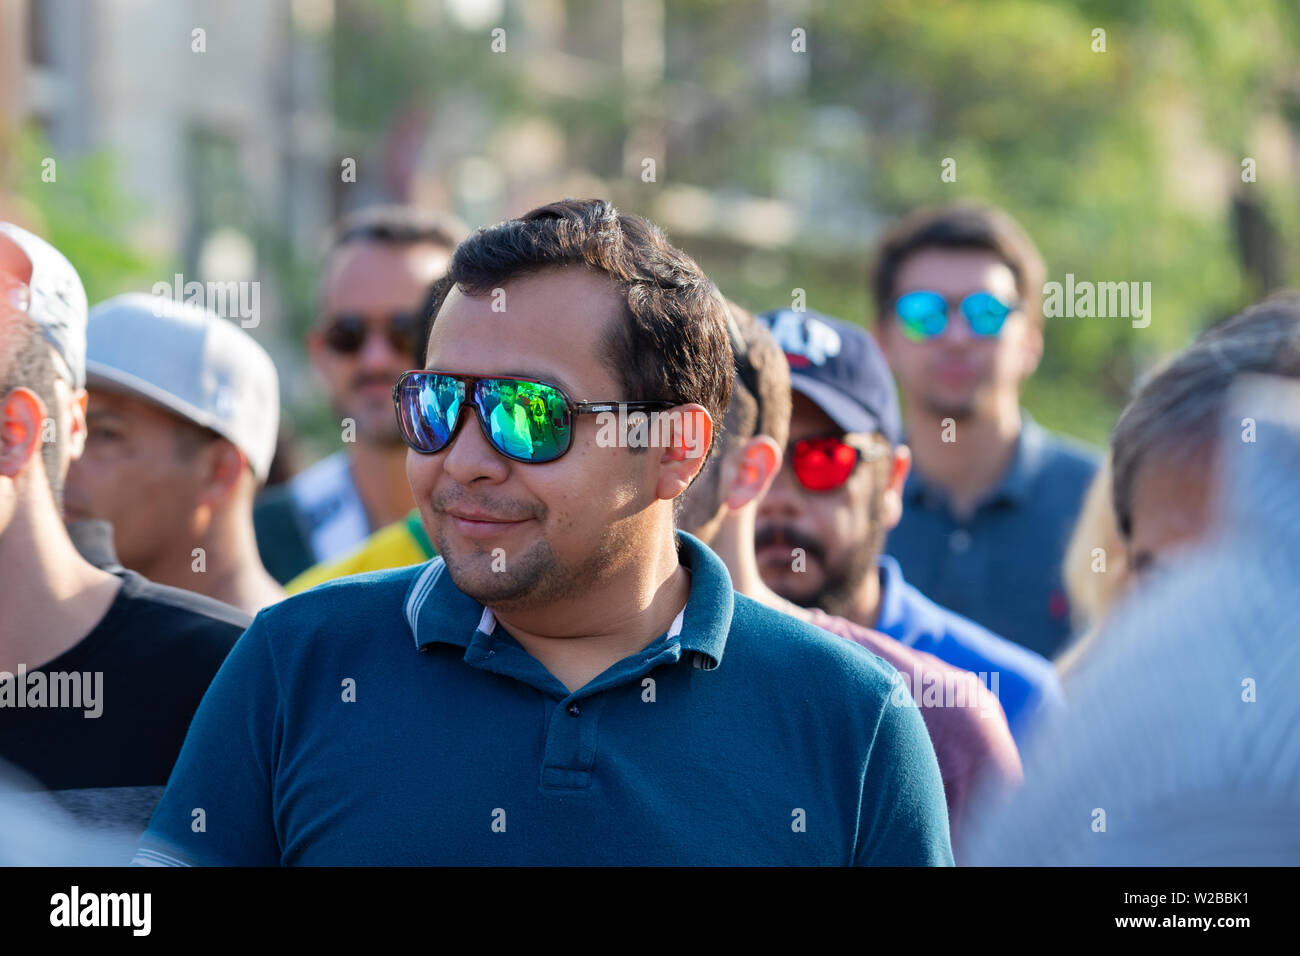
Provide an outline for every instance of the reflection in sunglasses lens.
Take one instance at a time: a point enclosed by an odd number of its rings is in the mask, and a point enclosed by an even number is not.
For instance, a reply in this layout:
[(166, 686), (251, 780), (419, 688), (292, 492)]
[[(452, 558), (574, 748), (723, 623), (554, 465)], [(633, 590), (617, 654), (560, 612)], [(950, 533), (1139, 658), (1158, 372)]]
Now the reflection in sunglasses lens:
[[(558, 389), (549, 385), (515, 379), (483, 379), (478, 382), (473, 403), (480, 426), (494, 447), (505, 456), (523, 461), (541, 463), (557, 460), (568, 448), (571, 438), (571, 418), (567, 401)], [(428, 454), (441, 450), (449, 441), (466, 403), (465, 384), (450, 376), (431, 373), (417, 372), (404, 375), (398, 390), (398, 415), (403, 437), (413, 449)]]

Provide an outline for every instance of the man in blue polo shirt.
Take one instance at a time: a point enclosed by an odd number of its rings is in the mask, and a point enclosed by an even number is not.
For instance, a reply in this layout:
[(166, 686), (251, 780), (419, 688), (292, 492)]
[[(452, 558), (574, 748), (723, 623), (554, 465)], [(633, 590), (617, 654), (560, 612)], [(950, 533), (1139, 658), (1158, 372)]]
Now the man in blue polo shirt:
[(918, 211), (893, 225), (881, 239), (870, 279), (876, 314), (874, 330), (905, 399), (907, 440), (914, 462), (904, 490), (903, 520), (889, 535), (887, 548), (914, 584), (933, 599), (1050, 660), (1058, 654), (1071, 637), (1071, 614), (1062, 579), (1063, 558), (1084, 497), (1099, 464), (1096, 451), (1041, 428), (1020, 405), (1020, 390), (1043, 354), (1044, 320), (1040, 306), (1045, 270), (1040, 254), (1022, 228), (1003, 211), (982, 205), (958, 203)]
[(889, 368), (871, 336), (860, 328), (819, 314), (782, 309), (761, 315), (789, 360), (794, 403), (785, 461), (760, 506), (755, 542), (763, 581), (784, 598), (874, 629), (979, 676), (1000, 701), (1018, 744), (1042, 718), (1061, 705), (1061, 690), (1055, 670), (1047, 660), (934, 603), (905, 581), (897, 562), (881, 552), (885, 537), (904, 511), (902, 491), (910, 463), (909, 448), (901, 442), (901, 417)]
[[(619, 215), (608, 202), (565, 200), (476, 234), (459, 246), (434, 311), (427, 370), (405, 374), (394, 389), (414, 496), (439, 557), (425, 564), (334, 581), (263, 611), (240, 641), (203, 702), (136, 862), (167, 864), (952, 864), (948, 822), (935, 753), (917, 710), (891, 702), (898, 673), (867, 651), (734, 593), (724, 564), (696, 539), (673, 529), (674, 500), (689, 486), (709, 453), (731, 389), (732, 365), (722, 302), (698, 266), (641, 217)], [(524, 383), (547, 401), (557, 441), (528, 459), (494, 443), (487, 399), (505, 382)], [(461, 399), (457, 421), (429, 421), (441, 406), (421, 399), (450, 385)], [(659, 416), (645, 443), (647, 411)]]

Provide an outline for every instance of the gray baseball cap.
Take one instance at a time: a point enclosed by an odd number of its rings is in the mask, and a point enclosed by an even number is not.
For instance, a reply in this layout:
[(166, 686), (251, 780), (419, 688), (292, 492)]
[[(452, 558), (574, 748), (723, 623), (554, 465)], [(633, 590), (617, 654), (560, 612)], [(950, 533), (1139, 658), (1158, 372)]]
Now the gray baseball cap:
[(84, 287), (76, 271), (66, 257), (43, 239), (9, 222), (0, 222), (0, 268), (23, 283), (27, 290), (24, 301), (15, 304), (33, 320), (64, 364), (64, 372), (76, 389), (85, 386), (87, 299)]
[(280, 412), (278, 375), (268, 352), (236, 324), (202, 308), (156, 295), (131, 293), (109, 299), (90, 310), (87, 331), (86, 377), (91, 386), (130, 393), (154, 403), (229, 440), (245, 454), (258, 481), (265, 481), (275, 451)]

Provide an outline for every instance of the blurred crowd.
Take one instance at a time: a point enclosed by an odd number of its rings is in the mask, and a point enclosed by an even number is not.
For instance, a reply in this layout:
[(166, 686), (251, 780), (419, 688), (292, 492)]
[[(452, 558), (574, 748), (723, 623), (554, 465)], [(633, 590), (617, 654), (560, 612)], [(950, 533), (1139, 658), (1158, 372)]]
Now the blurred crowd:
[[(74, 263), (29, 230), (0, 222), (0, 799), (0, 862), (181, 863), (516, 863), (1271, 864), (1300, 862), (1300, 751), (1294, 741), (1300, 659), (1287, 629), (1300, 542), (1300, 298), (1282, 292), (1205, 331), (1141, 379), (1102, 450), (1039, 425), (1020, 398), (1052, 340), (1042, 310), (1045, 264), (1031, 237), (1004, 211), (972, 202), (920, 209), (885, 228), (866, 270), (873, 313), (864, 323), (775, 302), (735, 303), (652, 224), (597, 201), (565, 201), (473, 233), (452, 216), (409, 207), (369, 207), (339, 222), (320, 263), (317, 316), (303, 346), (338, 421), (338, 450), (294, 474), (276, 367), (253, 331), (200, 305), (134, 292), (89, 306)], [(670, 423), (664, 447), (638, 448), (622, 430), (671, 411), (700, 424), (708, 455), (690, 453), (688, 430)]]

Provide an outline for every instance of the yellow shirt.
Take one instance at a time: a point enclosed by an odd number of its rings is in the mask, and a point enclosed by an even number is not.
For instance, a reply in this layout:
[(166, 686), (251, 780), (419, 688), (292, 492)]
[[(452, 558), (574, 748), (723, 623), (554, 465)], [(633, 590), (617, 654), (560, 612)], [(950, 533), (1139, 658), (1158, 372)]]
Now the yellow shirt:
[(334, 579), (350, 575), (422, 563), (432, 557), (435, 553), (425, 533), (417, 510), (413, 510), (406, 518), (380, 529), (372, 534), (355, 550), (342, 558), (313, 566), (290, 581), (285, 587), (286, 593), (293, 595)]

